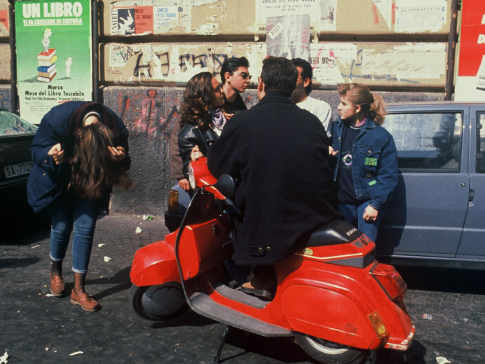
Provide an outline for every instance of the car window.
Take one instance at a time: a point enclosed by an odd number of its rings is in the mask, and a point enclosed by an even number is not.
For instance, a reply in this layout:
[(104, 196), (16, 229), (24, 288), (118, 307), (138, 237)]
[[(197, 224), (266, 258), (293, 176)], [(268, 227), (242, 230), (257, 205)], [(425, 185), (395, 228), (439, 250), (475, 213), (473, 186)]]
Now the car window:
[(476, 168), (477, 173), (485, 173), (485, 112), (478, 112), (477, 115), (477, 139)]
[(22, 119), (17, 115), (4, 110), (0, 110), (0, 136), (5, 135), (14, 135), (31, 134), (35, 134), (37, 127), (29, 122)]
[(458, 172), (460, 163), (462, 136), (462, 114), (453, 112), (444, 112), (426, 113), (398, 113), (388, 114), (385, 120), (384, 127), (393, 135), (398, 153), (398, 158), (399, 168), (403, 171), (444, 172)]

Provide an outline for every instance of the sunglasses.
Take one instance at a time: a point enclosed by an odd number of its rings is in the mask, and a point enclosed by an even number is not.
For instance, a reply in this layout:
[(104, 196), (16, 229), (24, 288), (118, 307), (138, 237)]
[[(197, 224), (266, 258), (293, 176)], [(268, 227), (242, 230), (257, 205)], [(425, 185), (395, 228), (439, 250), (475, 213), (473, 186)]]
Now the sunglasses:
[(251, 80), (252, 76), (249, 74), (245, 72), (241, 72), (240, 75), (243, 79), (247, 79)]

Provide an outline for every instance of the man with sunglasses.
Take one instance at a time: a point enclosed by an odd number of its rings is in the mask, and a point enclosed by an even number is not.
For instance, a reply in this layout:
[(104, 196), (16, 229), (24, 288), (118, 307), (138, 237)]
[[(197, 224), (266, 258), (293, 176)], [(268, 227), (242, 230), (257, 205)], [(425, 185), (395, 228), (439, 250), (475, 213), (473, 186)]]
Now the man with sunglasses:
[(222, 85), (222, 90), (226, 101), (222, 107), (224, 114), (227, 119), (231, 118), (236, 112), (243, 110), (247, 110), (247, 108), (241, 97), (240, 93), (244, 92), (249, 85), (251, 77), (248, 70), (249, 64), (248, 60), (244, 57), (230, 57), (223, 62), (220, 73)]

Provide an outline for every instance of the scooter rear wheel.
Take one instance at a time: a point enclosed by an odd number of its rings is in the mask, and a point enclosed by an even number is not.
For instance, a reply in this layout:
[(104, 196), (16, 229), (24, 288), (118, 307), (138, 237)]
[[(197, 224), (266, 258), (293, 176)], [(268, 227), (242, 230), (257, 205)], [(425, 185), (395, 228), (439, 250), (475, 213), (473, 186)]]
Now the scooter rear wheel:
[(342, 345), (311, 336), (297, 333), (295, 333), (295, 339), (297, 344), (310, 356), (319, 363), (334, 364), (354, 364), (361, 363), (367, 354), (367, 351)]
[(177, 316), (185, 310), (187, 306), (184, 295), (178, 282), (170, 282), (162, 285), (138, 287), (134, 286), (132, 288), (132, 304), (134, 309), (137, 314), (146, 319), (154, 321), (162, 321)]

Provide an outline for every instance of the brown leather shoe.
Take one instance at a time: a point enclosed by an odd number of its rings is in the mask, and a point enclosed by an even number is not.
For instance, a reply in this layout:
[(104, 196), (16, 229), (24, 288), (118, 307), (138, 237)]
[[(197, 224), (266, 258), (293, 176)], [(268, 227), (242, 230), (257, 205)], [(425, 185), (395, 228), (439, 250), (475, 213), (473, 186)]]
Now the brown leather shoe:
[(59, 275), (50, 273), (50, 290), (52, 295), (56, 297), (60, 297), (63, 296), (65, 287), (63, 278)]
[(100, 307), (99, 303), (92, 297), (87, 294), (86, 292), (82, 292), (78, 293), (73, 289), (71, 293), (70, 300), (71, 303), (76, 305), (80, 305), (82, 309), (86, 311), (91, 312), (97, 311)]

